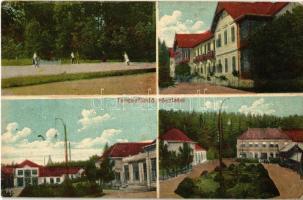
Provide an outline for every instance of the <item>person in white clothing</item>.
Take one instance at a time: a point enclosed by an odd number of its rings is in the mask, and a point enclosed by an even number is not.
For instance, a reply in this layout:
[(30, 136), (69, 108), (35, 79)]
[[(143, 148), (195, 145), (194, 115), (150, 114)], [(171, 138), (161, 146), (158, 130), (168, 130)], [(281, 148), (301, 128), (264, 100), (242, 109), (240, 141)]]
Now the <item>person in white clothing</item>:
[(130, 61), (126, 52), (124, 52), (124, 62), (128, 65), (130, 65)]
[(34, 51), (33, 58), (33, 64), (35, 68), (38, 68), (39, 66), (37, 53), (35, 52)]
[(71, 63), (74, 64), (75, 64), (75, 56), (73, 52), (71, 52)]

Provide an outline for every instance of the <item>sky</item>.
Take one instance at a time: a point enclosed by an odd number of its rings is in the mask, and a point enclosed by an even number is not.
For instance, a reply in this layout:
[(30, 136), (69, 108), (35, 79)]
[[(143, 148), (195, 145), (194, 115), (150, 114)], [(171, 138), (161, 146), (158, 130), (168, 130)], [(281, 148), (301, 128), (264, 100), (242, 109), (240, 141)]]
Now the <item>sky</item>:
[(191, 1), (187, 2), (177, 1), (159, 1), (159, 37), (161, 41), (165, 40), (167, 47), (172, 47), (175, 33), (200, 33), (205, 31), (209, 29), (211, 25), (214, 14), (216, 8), (217, 2), (199, 2)]
[[(248, 96), (244, 97), (230, 97), (224, 101), (223, 105), (222, 110), (226, 112), (230, 112), (241, 113), (247, 115), (249, 114), (254, 115), (265, 115), (263, 114), (280, 116), (280, 117), (292, 115), (303, 115), (303, 105), (302, 96), (260, 96)], [(202, 98), (168, 98), (160, 100), (160, 109), (169, 110), (181, 110), (185, 111), (208, 112), (218, 112), (221, 102), (227, 97), (204, 97)]]
[[(142, 99), (138, 98), (130, 99), (137, 102), (122, 102), (121, 100), (106, 98), (108, 99), (55, 99), (49, 100), (45, 99), (27, 100), (2, 100), (2, 126), (1, 135), (2, 149), (1, 154), (2, 163), (17, 163), (29, 159), (40, 164), (44, 164), (44, 156), (47, 163), (49, 154), (53, 161), (64, 161), (64, 133), (62, 123), (54, 118), (62, 118), (66, 124), (67, 128), (67, 137), (71, 144), (72, 160), (86, 160), (91, 156), (96, 154), (101, 156), (103, 147), (107, 142), (111, 145), (117, 142), (131, 142), (147, 141), (155, 139), (157, 134), (157, 122), (156, 103), (141, 103)], [(37, 136), (42, 135), (45, 140)]]

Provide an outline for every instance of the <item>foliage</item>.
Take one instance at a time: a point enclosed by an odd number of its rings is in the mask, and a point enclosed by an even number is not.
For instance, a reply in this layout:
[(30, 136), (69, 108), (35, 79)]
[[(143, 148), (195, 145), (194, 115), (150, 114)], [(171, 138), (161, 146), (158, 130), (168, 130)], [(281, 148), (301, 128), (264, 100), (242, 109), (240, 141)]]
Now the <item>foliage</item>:
[[(297, 6), (292, 13), (288, 12), (280, 17), (276, 18), (272, 21), (263, 26), (260, 26), (250, 37), (249, 42), (250, 42), (252, 70), (252, 75), (257, 85), (259, 80), (276, 80), (295, 79), (297, 78), (302, 79), (303, 75), (303, 53), (303, 6)], [(284, 84), (288, 84), (285, 80)]]
[(176, 65), (175, 69), (175, 73), (177, 77), (184, 81), (185, 80), (191, 75), (190, 71), (191, 71), (189, 64), (179, 64), (177, 65)]
[(164, 41), (162, 43), (159, 39), (158, 43), (159, 49), (159, 87), (167, 87), (175, 84), (173, 80), (170, 76), (170, 67), (169, 52), (167, 47)]
[(100, 59), (106, 58), (122, 60), (124, 51), (127, 52), (131, 61), (155, 61), (155, 6), (154, 2), (49, 2), (27, 2), (7, 1), (2, 3), (2, 54), (2, 58), (10, 59), (21, 58), (29, 58), (36, 51), (41, 58), (46, 59), (50, 59), (69, 58), (72, 51), (82, 59)]
[[(165, 110), (159, 110), (159, 131), (160, 135), (172, 128), (177, 128), (187, 133), (187, 136), (208, 150), (207, 156), (209, 159), (213, 159), (217, 158), (218, 153), (217, 151), (218, 147), (217, 112), (206, 112), (202, 113), (196, 112)], [(303, 128), (303, 116), (294, 115), (285, 117), (281, 117), (269, 115), (247, 115), (239, 113), (228, 113), (222, 112), (222, 122), (224, 126), (224, 140), (223, 149), (224, 147), (223, 156), (226, 157), (236, 157), (236, 141), (238, 136), (239, 136), (250, 127), (266, 128), (270, 127), (274, 128), (278, 128), (278, 127), (287, 129), (298, 128)], [(228, 125), (228, 121), (231, 121), (230, 125)]]
[(80, 80), (98, 78), (104, 77), (115, 76), (129, 75), (146, 73), (155, 71), (155, 69), (136, 69), (132, 70), (120, 70), (104, 72), (91, 72), (83, 73), (69, 74), (64, 73), (56, 75), (49, 75), (33, 76), (17, 77), (2, 79), (2, 88), (6, 88), (24, 86), (33, 85), (37, 85), (45, 83), (60, 82), (65, 81)]
[(74, 185), (70, 182), (66, 181), (60, 185), (56, 184), (50, 185), (52, 184), (45, 184), (36, 186), (32, 186), (30, 185), (25, 187), (20, 194), (20, 197), (99, 197), (103, 195), (102, 187), (98, 186), (95, 182), (85, 182)]
[[(220, 190), (220, 185), (219, 183), (221, 180), (219, 172), (214, 171), (210, 173), (206, 176), (201, 176), (197, 179), (193, 179), (187, 178), (182, 181), (175, 192), (183, 197), (190, 198), (249, 198), (253, 199), (264, 198), (272, 198), (279, 195), (279, 191), (278, 190), (269, 176), (265, 168), (260, 164), (256, 165), (252, 164), (238, 164), (231, 167), (226, 168), (223, 170), (224, 184), (224, 188)], [(222, 193), (218, 192), (221, 190), (225, 192)]]

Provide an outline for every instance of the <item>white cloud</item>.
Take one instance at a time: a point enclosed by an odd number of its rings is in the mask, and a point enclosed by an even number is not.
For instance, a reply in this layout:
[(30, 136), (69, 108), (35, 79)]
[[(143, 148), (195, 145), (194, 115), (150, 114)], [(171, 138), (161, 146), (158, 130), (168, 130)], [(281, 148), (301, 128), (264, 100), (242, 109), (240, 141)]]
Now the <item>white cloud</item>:
[(51, 128), (47, 130), (46, 135), (47, 140), (51, 140), (59, 135), (59, 133), (57, 129)]
[(31, 134), (32, 132), (31, 128), (25, 127), (21, 130), (18, 131), (18, 123), (14, 122), (13, 123), (9, 123), (6, 128), (6, 132), (1, 135), (2, 142), (5, 143), (12, 143), (25, 138)]
[(262, 98), (260, 98), (253, 102), (250, 106), (246, 105), (242, 105), (239, 109), (239, 112), (244, 114), (247, 115), (249, 114), (254, 115), (265, 115), (265, 114), (269, 115), (274, 113), (275, 111), (276, 110), (272, 109), (271, 104), (265, 103), (265, 100)]
[(159, 37), (161, 41), (165, 41), (167, 45), (167, 46), (172, 47), (174, 40), (175, 33), (200, 33), (205, 31), (204, 27), (203, 29), (204, 22), (200, 20), (194, 21), (190, 19), (183, 19), (182, 16), (182, 12), (178, 10), (176, 10), (170, 15), (165, 15), (160, 18), (159, 23)]
[(79, 130), (78, 128), (78, 132), (80, 132), (86, 129), (91, 126), (96, 125), (104, 121), (111, 119), (111, 116), (108, 114), (107, 113), (103, 115), (97, 115), (96, 111), (93, 109), (89, 109), (91, 110), (84, 109), (81, 113), (82, 117), (78, 122), (82, 126)]
[(117, 139), (116, 141), (120, 143), (125, 143), (129, 141), (126, 139)]
[(115, 136), (121, 133), (121, 130), (113, 129), (105, 129), (98, 137), (94, 138), (86, 138), (79, 142), (80, 143), (75, 146), (78, 148), (87, 148), (94, 147), (106, 144), (106, 143), (110, 143), (110, 139), (114, 136)]

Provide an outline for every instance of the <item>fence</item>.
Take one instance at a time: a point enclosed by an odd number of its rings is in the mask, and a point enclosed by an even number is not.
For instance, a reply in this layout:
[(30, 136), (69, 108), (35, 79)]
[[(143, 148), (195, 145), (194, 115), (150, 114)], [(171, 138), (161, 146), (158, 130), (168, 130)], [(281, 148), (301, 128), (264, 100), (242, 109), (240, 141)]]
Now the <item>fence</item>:
[(160, 174), (159, 180), (165, 180), (176, 177), (179, 175), (188, 173), (188, 172), (192, 171), (192, 167), (191, 165), (186, 167), (185, 167), (181, 169), (173, 170), (166, 172), (168, 171), (163, 170), (162, 173), (163, 174)]

